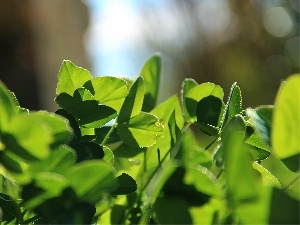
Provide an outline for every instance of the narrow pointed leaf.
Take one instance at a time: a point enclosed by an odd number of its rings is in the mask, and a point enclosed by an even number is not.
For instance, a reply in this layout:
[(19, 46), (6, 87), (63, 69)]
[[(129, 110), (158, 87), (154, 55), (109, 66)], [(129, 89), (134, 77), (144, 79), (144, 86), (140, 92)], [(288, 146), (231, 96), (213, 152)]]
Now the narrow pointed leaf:
[(148, 112), (152, 110), (155, 106), (157, 102), (160, 81), (161, 67), (161, 55), (157, 54), (148, 59), (147, 61), (143, 67), (140, 74), (144, 79), (145, 83), (145, 97), (143, 105), (143, 111)]
[(231, 90), (225, 107), (222, 124), (222, 127), (224, 127), (228, 121), (230, 121), (234, 116), (238, 114), (242, 114), (243, 109), (242, 106), (242, 97), (240, 87), (236, 84), (238, 83), (234, 83), (231, 88)]
[(61, 66), (58, 76), (58, 81), (57, 85), (56, 94), (58, 95), (61, 93), (66, 93), (73, 96), (73, 92), (77, 89), (83, 86), (84, 83), (93, 78), (89, 71), (83, 68), (77, 66), (70, 61), (68, 60), (64, 60)]

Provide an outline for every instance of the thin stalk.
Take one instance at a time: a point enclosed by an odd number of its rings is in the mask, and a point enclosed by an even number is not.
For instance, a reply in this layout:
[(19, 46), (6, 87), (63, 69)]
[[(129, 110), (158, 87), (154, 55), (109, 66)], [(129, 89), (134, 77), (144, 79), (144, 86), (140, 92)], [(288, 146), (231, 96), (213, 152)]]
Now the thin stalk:
[(112, 133), (116, 127), (117, 126), (117, 122), (115, 122), (110, 129), (103, 140), (101, 144), (101, 146), (105, 145), (105, 144), (109, 137)]

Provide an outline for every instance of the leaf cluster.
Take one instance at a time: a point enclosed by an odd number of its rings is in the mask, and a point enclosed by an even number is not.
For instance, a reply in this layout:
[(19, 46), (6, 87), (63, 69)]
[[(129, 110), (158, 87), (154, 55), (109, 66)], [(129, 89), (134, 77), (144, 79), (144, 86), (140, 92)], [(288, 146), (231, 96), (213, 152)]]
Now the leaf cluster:
[[(147, 60), (138, 77), (134, 80), (111, 76), (94, 77), (86, 69), (79, 67), (67, 60), (63, 61), (59, 71), (55, 100), (59, 108), (55, 113), (44, 111), (31, 111), (20, 106), (15, 95), (0, 82), (0, 220), (6, 224), (144, 224), (286, 224), (299, 223), (298, 212), (299, 208), (300, 96), (300, 74), (293, 74), (282, 83), (274, 105), (260, 106), (253, 108), (243, 108), (241, 90), (237, 83), (233, 84), (225, 102), (223, 88), (210, 82), (199, 84), (194, 79), (184, 79), (180, 93), (158, 103), (161, 72), (161, 55), (155, 54)], [(285, 209), (278, 210), (278, 205), (284, 205)]]

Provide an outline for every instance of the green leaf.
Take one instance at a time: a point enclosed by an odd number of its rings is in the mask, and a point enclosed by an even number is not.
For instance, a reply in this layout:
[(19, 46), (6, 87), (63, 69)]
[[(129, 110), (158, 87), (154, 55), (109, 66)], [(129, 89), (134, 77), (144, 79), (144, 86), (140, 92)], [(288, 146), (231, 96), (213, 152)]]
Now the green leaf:
[(154, 216), (153, 217), (158, 224), (192, 224), (192, 219), (188, 209), (189, 208), (186, 202), (179, 196), (174, 196), (170, 197), (166, 196), (167, 197), (161, 197), (157, 199), (152, 208)]
[(35, 114), (22, 114), (24, 113), (16, 115), (11, 122), (7, 133), (3, 134), (3, 142), (6, 148), (5, 151), (10, 151), (21, 158), (23, 160), (30, 161), (38, 159), (45, 159), (49, 155), (50, 151), (50, 145), (53, 140), (53, 138), (49, 129), (46, 124), (41, 124), (39, 119), (35, 118)]
[(4, 84), (0, 81), (0, 129), (2, 130), (9, 126), (10, 119), (17, 113), (18, 109), (15, 101), (11, 94)]
[(131, 118), (138, 115), (141, 111), (144, 97), (144, 81), (142, 77), (138, 77), (134, 82), (131, 87), (129, 93), (125, 99), (120, 111), (117, 121), (118, 123), (122, 123), (129, 120)]
[(255, 161), (263, 160), (270, 156), (271, 153), (270, 152), (258, 147), (254, 146), (250, 145), (252, 146), (249, 146), (249, 150), (252, 156), (254, 162)]
[[(53, 198), (59, 197), (61, 193), (68, 185), (68, 179), (64, 176), (56, 173), (48, 172), (42, 172), (38, 174), (35, 177), (34, 181), (28, 184), (24, 185), (23, 184), (22, 193), (22, 199), (23, 199), (27, 209), (33, 209), (41, 205), (46, 204), (47, 200)], [(53, 211), (50, 212), (53, 213)]]
[(160, 82), (161, 68), (161, 56), (160, 54), (156, 54), (149, 59), (147, 61), (144, 65), (140, 73), (140, 75), (144, 78), (145, 84), (145, 97), (143, 105), (142, 110), (146, 112), (150, 112), (155, 106), (157, 102), (159, 89)]
[(101, 159), (104, 157), (104, 153), (103, 148), (98, 144), (93, 142), (89, 142), (85, 141), (87, 142), (81, 142), (76, 145), (73, 147), (77, 154), (77, 162), (94, 159)]
[[(234, 214), (238, 219), (238, 224), (246, 224), (250, 225), (257, 224), (274, 224), (272, 223), (268, 223), (268, 221), (271, 197), (271, 191), (272, 191), (270, 187), (263, 187), (259, 186), (257, 192), (257, 198), (251, 201), (243, 203), (238, 206), (237, 207)], [(278, 223), (273, 223), (276, 224)]]
[(241, 116), (236, 116), (227, 124), (222, 133), (222, 139), (224, 155), (225, 167), (225, 173), (227, 184), (228, 197), (233, 206), (237, 203), (240, 202), (252, 200), (257, 196), (257, 190), (256, 190), (254, 173), (250, 163), (251, 161), (249, 157), (249, 150), (243, 142), (246, 126)]
[(113, 129), (112, 134), (111, 132), (108, 138), (105, 143), (105, 144), (109, 144), (114, 143), (120, 141), (120, 138), (118, 134), (116, 129), (113, 128), (115, 127), (109, 126), (102, 126), (104, 127), (97, 128), (95, 129), (96, 141), (97, 143), (102, 144), (103, 141), (106, 136), (111, 129)]
[(85, 161), (78, 164), (70, 169), (67, 175), (68, 179), (69, 177), (71, 187), (74, 189), (78, 197), (85, 201), (92, 202), (90, 203), (95, 203), (100, 200), (103, 194), (111, 191), (115, 186), (116, 179), (115, 179), (112, 168), (108, 164), (103, 161), (97, 160), (88, 160), (90, 161)]
[(20, 208), (17, 203), (11, 196), (1, 193), (0, 194), (0, 211), (2, 215), (0, 215), (1, 216), (0, 220), (5, 222), (8, 223), (15, 219), (17, 219), (19, 223), (22, 223), (23, 221), (23, 217)]
[(108, 122), (116, 117), (117, 115), (115, 110), (107, 106), (103, 105), (98, 105), (98, 103), (88, 89), (84, 88), (80, 88), (75, 90), (73, 97), (65, 93), (63, 93), (57, 96), (56, 101), (58, 105), (67, 111), (74, 116), (77, 120), (79, 125), (89, 128), (95, 128), (100, 127), (104, 125)]
[(223, 196), (223, 192), (221, 186), (217, 183), (217, 179), (216, 178), (207, 168), (200, 166), (199, 165), (197, 169), (189, 168), (187, 170), (184, 179), (184, 183), (190, 185), (194, 185), (196, 189), (200, 192), (207, 194), (207, 195), (221, 197)]
[(72, 96), (75, 90), (83, 86), (83, 84), (92, 79), (93, 78), (89, 71), (83, 68), (79, 67), (75, 65), (70, 61), (68, 60), (64, 60), (61, 66), (58, 76), (58, 81), (57, 85), (56, 94), (58, 95), (62, 93), (66, 93)]
[(254, 169), (256, 169), (261, 175), (262, 181), (262, 185), (266, 186), (270, 186), (274, 187), (281, 188), (281, 185), (278, 179), (265, 168), (261, 165), (255, 162), (252, 165)]
[(227, 122), (231, 120), (234, 116), (238, 114), (242, 114), (243, 109), (242, 106), (242, 97), (240, 88), (237, 84), (236, 82), (232, 85), (231, 90), (225, 107), (222, 125), (223, 128), (225, 126)]
[(9, 151), (1, 151), (0, 154), (0, 159), (1, 163), (5, 168), (7, 170), (11, 172), (18, 173), (22, 173), (24, 172), (22, 166), (19, 161), (19, 158), (17, 157)]
[(177, 95), (173, 95), (163, 102), (161, 103), (152, 110), (151, 113), (157, 116), (162, 124), (166, 127), (170, 118), (170, 117), (174, 110), (175, 110), (175, 117), (176, 123), (181, 130), (184, 124), (184, 119), (182, 115), (182, 111), (181, 107), (180, 102)]
[(126, 210), (126, 207), (122, 205), (114, 204), (116, 205), (113, 205), (111, 210), (110, 221), (109, 221), (111, 223), (108, 223), (108, 221), (107, 222), (107, 224), (117, 224), (122, 224), (122, 222), (124, 219), (125, 214)]
[(196, 122), (196, 111), (198, 102), (205, 97), (212, 95), (222, 100), (224, 96), (224, 93), (222, 88), (218, 85), (216, 85), (212, 83), (207, 82), (207, 83), (200, 84), (194, 87), (188, 91), (184, 97), (184, 101), (186, 110), (187, 112), (186, 117), (188, 122)]
[(108, 147), (104, 146), (103, 147), (104, 155), (103, 160), (108, 163), (112, 165), (114, 164), (114, 154)]
[(251, 108), (248, 108), (246, 111), (247, 116), (249, 117), (249, 121), (253, 128), (254, 128), (255, 132), (259, 137), (259, 139), (260, 139), (266, 143), (268, 145), (270, 145), (270, 128), (267, 123), (263, 120), (255, 110)]
[(187, 108), (186, 100), (186, 96), (189, 91), (193, 88), (197, 86), (199, 84), (193, 79), (188, 78), (184, 80), (182, 84), (181, 99), (183, 105), (183, 109), (184, 117), (186, 121), (189, 121), (191, 117)]
[(256, 112), (260, 117), (261, 118), (266, 122), (269, 127), (273, 126), (272, 125), (273, 119), (274, 106), (272, 105), (263, 105), (265, 106), (260, 106), (255, 108)]
[(68, 123), (68, 121), (63, 117), (56, 114), (47, 112), (45, 111), (40, 111), (30, 114), (30, 115), (34, 117), (34, 119), (38, 121), (38, 123), (43, 124), (48, 130), (52, 135), (53, 139), (52, 144), (51, 144), (53, 147), (58, 146), (62, 144), (64, 144), (68, 142), (72, 134), (72, 130)]
[(268, 145), (257, 133), (258, 132), (253, 132), (250, 137), (246, 139), (245, 143), (247, 143), (248, 144), (264, 150), (268, 152), (272, 151), (271, 150), (271, 146)]
[(51, 153), (45, 160), (35, 162), (30, 165), (29, 169), (30, 173), (29, 173), (33, 178), (37, 173), (42, 172), (51, 172), (55, 173), (64, 174), (71, 166), (75, 164), (76, 160), (76, 155), (73, 149), (72, 149), (65, 145), (61, 145), (61, 146), (52, 152)]
[(300, 125), (300, 99), (300, 74), (291, 76), (287, 78), (286, 82), (283, 83), (277, 95), (276, 99), (273, 119), (272, 134), (272, 145), (274, 149), (274, 154), (280, 158), (286, 158), (296, 154), (300, 152)]
[(181, 131), (176, 123), (175, 114), (175, 109), (170, 117), (168, 125), (169, 129), (169, 134), (171, 138), (171, 145), (170, 154), (171, 158), (174, 158), (177, 154), (180, 146), (180, 142), (179, 141), (181, 137), (182, 134)]
[(55, 113), (62, 116), (67, 119), (68, 122), (73, 132), (71, 133), (73, 134), (71, 140), (69, 141), (69, 145), (72, 146), (76, 144), (80, 141), (81, 137), (81, 132), (78, 124), (75, 118), (65, 110), (63, 109), (58, 109)]
[(132, 118), (127, 122), (122, 123), (118, 123), (117, 128), (118, 133), (123, 142), (131, 146), (136, 147), (148, 147), (153, 145), (156, 143), (156, 139), (162, 134), (163, 130), (163, 126), (159, 121), (159, 119), (155, 116), (149, 113), (141, 112), (140, 114)]
[(125, 98), (128, 94), (127, 82), (124, 80), (120, 78), (108, 76), (103, 76), (101, 77), (97, 77), (90, 80), (84, 84), (84, 87), (88, 89), (99, 103), (104, 104), (115, 109), (118, 112)]
[(220, 121), (222, 116), (222, 112), (224, 107), (224, 105), (221, 99), (212, 95), (203, 98), (198, 102), (196, 110), (197, 122), (197, 124), (200, 130), (206, 134), (210, 136), (217, 136), (219, 132)]
[(212, 164), (211, 154), (207, 151), (203, 151), (205, 150), (199, 146), (198, 146), (196, 137), (193, 132), (189, 131), (190, 132), (186, 132), (182, 135), (181, 142), (181, 147), (179, 153), (181, 155), (180, 157), (182, 161), (186, 167), (195, 167), (199, 165), (206, 166), (204, 167), (210, 168)]
[(117, 181), (116, 188), (113, 192), (110, 193), (113, 195), (127, 195), (133, 193), (137, 190), (137, 186), (136, 182), (132, 177), (125, 173), (122, 173), (121, 175), (117, 177)]
[[(274, 188), (273, 191), (271, 198), (271, 206), (269, 212), (269, 219), (268, 224), (299, 224), (300, 221), (299, 216), (299, 201), (296, 200), (292, 198), (288, 195), (282, 190), (281, 190)], [(284, 207), (279, 207), (279, 206), (283, 206)]]

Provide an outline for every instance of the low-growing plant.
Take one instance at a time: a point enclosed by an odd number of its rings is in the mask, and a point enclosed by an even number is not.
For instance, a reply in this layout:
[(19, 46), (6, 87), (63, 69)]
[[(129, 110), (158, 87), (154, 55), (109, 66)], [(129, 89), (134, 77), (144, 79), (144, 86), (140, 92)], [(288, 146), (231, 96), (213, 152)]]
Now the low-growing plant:
[(223, 88), (210, 82), (199, 84), (194, 79), (184, 79), (180, 95), (175, 94), (157, 105), (160, 86), (161, 68), (161, 56), (156, 54), (146, 62), (137, 78), (133, 80), (111, 76), (93, 77), (89, 71), (75, 65), (70, 61), (63, 61), (59, 72), (55, 100), (59, 108), (55, 113), (44, 111), (31, 111), (20, 106), (15, 95), (0, 82), (0, 220), (5, 224), (194, 224), (299, 224), (300, 87), (300, 74), (291, 75), (282, 83), (274, 105), (266, 105), (255, 108), (243, 108), (241, 90), (237, 83), (233, 84), (225, 102)]

